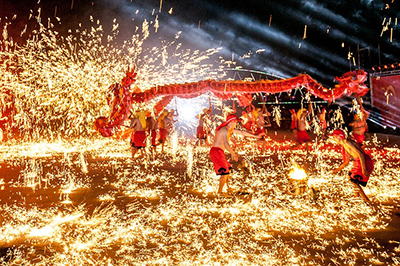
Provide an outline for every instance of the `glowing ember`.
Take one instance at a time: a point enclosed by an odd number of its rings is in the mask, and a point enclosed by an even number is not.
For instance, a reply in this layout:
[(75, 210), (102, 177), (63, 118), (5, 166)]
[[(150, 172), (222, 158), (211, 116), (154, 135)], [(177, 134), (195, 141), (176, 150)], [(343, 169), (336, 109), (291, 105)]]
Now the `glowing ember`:
[(305, 169), (302, 169), (297, 166), (296, 166), (290, 170), (289, 174), (289, 178), (296, 180), (303, 180), (307, 178), (307, 176), (304, 170)]

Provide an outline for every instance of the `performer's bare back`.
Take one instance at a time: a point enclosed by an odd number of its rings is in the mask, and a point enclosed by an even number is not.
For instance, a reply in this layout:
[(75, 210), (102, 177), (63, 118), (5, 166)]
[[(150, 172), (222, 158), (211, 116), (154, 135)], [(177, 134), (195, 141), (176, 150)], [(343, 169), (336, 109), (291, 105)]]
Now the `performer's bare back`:
[(308, 112), (306, 111), (304, 111), (301, 115), (300, 119), (298, 121), (298, 129), (299, 131), (303, 131), (306, 130), (307, 126), (306, 115), (307, 117)]
[(139, 119), (140, 118), (134, 118), (131, 123), (131, 128), (133, 128), (135, 132), (138, 131), (143, 131), (145, 130), (142, 125)]

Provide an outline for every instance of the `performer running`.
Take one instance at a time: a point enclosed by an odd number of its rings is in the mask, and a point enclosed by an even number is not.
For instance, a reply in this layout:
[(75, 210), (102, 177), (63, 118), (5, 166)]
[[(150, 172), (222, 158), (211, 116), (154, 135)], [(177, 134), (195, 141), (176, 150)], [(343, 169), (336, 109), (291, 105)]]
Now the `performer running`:
[(197, 128), (196, 137), (198, 138), (197, 143), (201, 145), (203, 141), (207, 144), (208, 144), (208, 142), (209, 128), (208, 123), (211, 118), (211, 109), (205, 108), (204, 108), (203, 112), (199, 114), (196, 116), (199, 120), (199, 124)]
[(335, 129), (331, 135), (334, 141), (342, 146), (343, 162), (337, 169), (333, 170), (333, 173), (337, 173), (349, 164), (351, 157), (355, 159), (353, 163), (353, 167), (349, 174), (350, 179), (355, 189), (355, 196), (357, 197), (361, 196), (365, 201), (370, 201), (361, 187), (362, 186), (366, 186), (370, 175), (373, 170), (374, 166), (373, 162), (370, 156), (362, 149), (358, 143), (353, 140), (347, 139), (344, 131), (340, 129)]
[[(228, 196), (232, 191), (229, 187), (228, 183), (230, 176), (230, 172), (231, 166), (227, 160), (225, 155), (224, 150), (226, 150), (231, 154), (233, 161), (238, 161), (238, 157), (234, 151), (230, 146), (229, 142), (232, 133), (240, 134), (244, 136), (253, 137), (260, 139), (262, 135), (254, 135), (247, 132), (235, 129), (238, 119), (235, 114), (231, 114), (227, 116), (226, 121), (221, 124), (216, 130), (216, 133), (212, 147), (210, 151), (210, 157), (213, 163), (216, 174), (220, 176), (218, 192), (219, 195)], [(223, 188), (226, 183), (227, 187), (227, 193), (222, 194)]]
[(326, 116), (326, 110), (324, 107), (318, 115), (319, 123), (320, 123), (321, 131), (322, 135), (325, 136), (326, 134), (327, 125)]
[(131, 137), (131, 143), (130, 141), (131, 146), (132, 158), (133, 159), (138, 150), (141, 150), (143, 157), (146, 157), (145, 149), (146, 145), (146, 119), (145, 117), (146, 113), (144, 112), (139, 112), (131, 121), (130, 127), (134, 130), (133, 131)]
[[(266, 128), (271, 126), (268, 116), (272, 115), (268, 112), (268, 111), (264, 103), (262, 108), (256, 108), (256, 110), (254, 110), (255, 124), (255, 130), (254, 134), (263, 134), (263, 135), (260, 141), (258, 141), (258, 148), (262, 151), (267, 148), (266, 133), (267, 133)], [(265, 122), (266, 118), (268, 123)]]
[(362, 146), (365, 139), (365, 132), (366, 132), (368, 128), (367, 121), (369, 114), (363, 107), (362, 104), (360, 97), (357, 96), (357, 101), (360, 107), (360, 112), (354, 116), (354, 120), (348, 125), (352, 126), (352, 134), (354, 139), (358, 144)]
[(290, 128), (296, 136), (297, 138), (297, 115), (295, 109), (291, 109), (289, 110), (291, 114), (291, 128)]
[(265, 127), (270, 126), (265, 123), (265, 117), (269, 118), (268, 117), (268, 115), (270, 115), (264, 104), (262, 108), (255, 108), (257, 109), (253, 110), (253, 114), (255, 122), (255, 134), (266, 133), (265, 128)]
[(301, 109), (297, 112), (297, 130), (298, 128), (297, 134), (297, 138), (298, 144), (295, 145), (290, 148), (293, 149), (301, 146), (306, 143), (306, 149), (308, 154), (310, 150), (309, 146), (309, 142), (311, 142), (311, 140), (306, 130), (309, 126), (307, 119), (308, 114), (310, 114), (312, 110), (311, 109), (311, 100), (309, 103), (308, 110), (304, 109), (305, 108)]
[(162, 146), (162, 151), (163, 153), (164, 149), (165, 142), (167, 138), (167, 131), (166, 127), (165, 122), (166, 117), (169, 113), (167, 109), (164, 109), (158, 118), (159, 130), (159, 142)]
[(178, 116), (178, 114), (175, 114), (174, 110), (172, 109), (169, 111), (165, 109), (164, 110), (163, 112), (158, 119), (159, 123), (160, 136), (159, 141), (162, 146), (162, 152), (164, 152), (164, 148), (168, 135), (172, 133), (171, 132), (173, 129), (173, 123), (175, 122), (173, 119), (174, 116)]
[[(247, 132), (254, 133), (256, 129), (256, 122), (254, 116), (254, 115), (256, 112), (255, 107), (252, 105), (250, 105), (244, 109), (241, 114), (240, 119), (241, 124), (242, 128), (246, 130)], [(233, 109), (235, 114), (236, 113), (236, 109), (234, 105), (233, 104), (234, 109)], [(253, 112), (254, 110), (254, 114)]]
[(157, 136), (158, 124), (157, 120), (153, 117), (151, 112), (149, 111), (147, 111), (146, 116), (146, 122), (148, 133), (150, 137), (151, 143), (151, 150), (152, 158), (154, 155), (155, 150), (156, 152), (156, 147), (158, 143), (157, 140)]

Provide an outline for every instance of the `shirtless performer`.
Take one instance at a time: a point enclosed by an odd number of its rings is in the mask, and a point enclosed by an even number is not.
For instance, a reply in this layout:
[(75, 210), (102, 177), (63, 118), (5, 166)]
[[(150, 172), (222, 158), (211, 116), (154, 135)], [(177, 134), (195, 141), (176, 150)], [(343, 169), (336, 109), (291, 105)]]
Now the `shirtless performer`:
[(224, 150), (226, 150), (231, 154), (233, 161), (238, 161), (238, 157), (234, 151), (229, 144), (230, 138), (232, 133), (240, 134), (244, 136), (253, 137), (260, 139), (262, 135), (254, 135), (245, 131), (237, 130), (235, 128), (237, 124), (238, 119), (235, 114), (231, 114), (227, 116), (226, 121), (221, 124), (216, 130), (216, 133), (212, 147), (210, 151), (210, 157), (213, 163), (216, 174), (220, 176), (218, 192), (219, 195), (228, 196), (230, 195), (222, 192), (225, 184), (227, 185), (227, 189), (228, 193), (232, 192), (228, 185), (228, 183), (230, 176), (230, 172), (231, 166), (227, 160), (225, 155)]
[(319, 118), (320, 125), (322, 136), (325, 136), (326, 134), (327, 127), (326, 114), (326, 110), (327, 109), (323, 108), (322, 109), (318, 115), (318, 120)]
[(352, 134), (355, 141), (361, 146), (362, 146), (365, 139), (365, 132), (366, 132), (368, 128), (367, 121), (369, 114), (363, 107), (362, 104), (360, 97), (357, 97), (357, 101), (360, 107), (360, 109), (361, 113), (354, 116), (354, 120), (348, 125), (352, 126)]
[(347, 139), (344, 131), (340, 129), (335, 129), (331, 135), (334, 141), (342, 146), (343, 162), (338, 168), (333, 171), (333, 173), (337, 173), (349, 164), (350, 160), (350, 156), (354, 158), (353, 167), (349, 174), (350, 179), (355, 189), (355, 196), (360, 196), (366, 201), (370, 201), (361, 187), (362, 186), (366, 186), (370, 175), (373, 170), (374, 166), (373, 162), (370, 156), (366, 154), (359, 144), (352, 140)]
[(197, 128), (196, 134), (197, 140), (198, 138), (197, 144), (202, 144), (202, 141), (206, 141), (204, 142), (208, 145), (209, 126), (208, 125), (209, 121), (211, 117), (211, 109), (205, 108), (201, 114), (199, 114), (196, 116), (199, 120), (199, 124)]
[(148, 133), (150, 137), (151, 143), (151, 151), (152, 157), (154, 156), (154, 152), (158, 143), (157, 142), (157, 135), (158, 125), (158, 121), (153, 117), (151, 112), (147, 111), (146, 116), (146, 122)]
[(292, 133), (294, 133), (296, 137), (297, 135), (297, 115), (295, 109), (291, 109), (289, 110), (291, 114), (291, 126), (290, 130), (294, 132)]
[(256, 123), (253, 111), (255, 111), (255, 107), (252, 105), (250, 105), (250, 106), (245, 109), (247, 110), (243, 110), (242, 113), (241, 119), (243, 128), (247, 130), (246, 131), (253, 133), (256, 131)]
[[(267, 109), (265, 105), (264, 104), (262, 108), (257, 108), (253, 111), (254, 113), (255, 122), (256, 126), (255, 134), (266, 133), (266, 132), (265, 128), (271, 126), (268, 116), (272, 115), (271, 114)], [(268, 120), (268, 122), (266, 124), (265, 119), (266, 117)]]
[(146, 156), (144, 148), (146, 147), (146, 122), (145, 115), (147, 115), (143, 112), (139, 112), (138, 115), (131, 120), (130, 128), (134, 129), (133, 130), (131, 137), (131, 143), (130, 141), (131, 146), (132, 158), (133, 159), (138, 150), (141, 149), (141, 152), (144, 157)]
[(161, 145), (162, 143), (162, 147), (164, 146), (167, 136), (167, 131), (165, 123), (165, 119), (168, 114), (169, 116), (169, 111), (166, 109), (164, 109), (157, 119), (159, 127), (159, 141)]
[(295, 145), (290, 148), (293, 149), (303, 145), (305, 142), (306, 146), (307, 153), (309, 153), (309, 142), (311, 142), (311, 140), (306, 130), (308, 126), (308, 122), (306, 118), (308, 114), (310, 114), (312, 110), (311, 109), (311, 103), (310, 101), (308, 108), (308, 110), (304, 109), (300, 109), (297, 113), (297, 138), (298, 144)]

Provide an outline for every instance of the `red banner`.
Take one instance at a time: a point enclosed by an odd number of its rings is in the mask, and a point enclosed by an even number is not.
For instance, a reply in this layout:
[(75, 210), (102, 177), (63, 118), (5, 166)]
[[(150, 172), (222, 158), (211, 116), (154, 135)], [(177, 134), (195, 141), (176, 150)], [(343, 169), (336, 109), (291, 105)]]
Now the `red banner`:
[(400, 75), (393, 75), (391, 76), (372, 77), (371, 79), (372, 105), (380, 110), (381, 118), (380, 122), (383, 126), (396, 127), (400, 128), (400, 110), (399, 112), (400, 104)]

